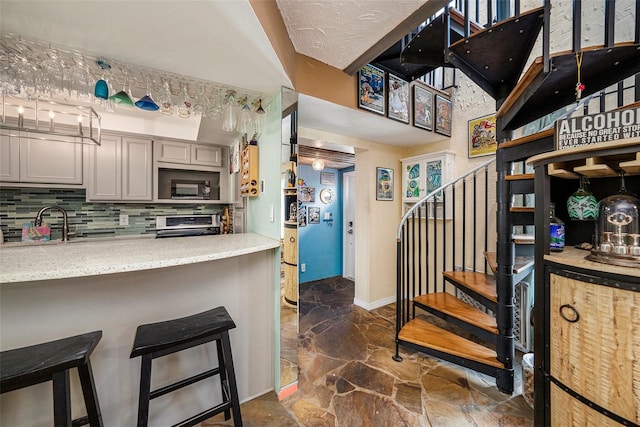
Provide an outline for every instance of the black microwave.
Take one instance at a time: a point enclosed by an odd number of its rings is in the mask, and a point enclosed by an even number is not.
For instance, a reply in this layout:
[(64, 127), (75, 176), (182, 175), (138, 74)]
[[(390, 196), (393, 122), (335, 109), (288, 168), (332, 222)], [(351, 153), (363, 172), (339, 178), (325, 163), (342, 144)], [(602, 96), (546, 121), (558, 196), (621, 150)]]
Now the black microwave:
[(188, 200), (220, 200), (220, 171), (201, 171), (172, 169), (158, 168), (158, 199)]
[(171, 199), (193, 199), (210, 200), (211, 186), (211, 181), (207, 180), (199, 181), (195, 180), (173, 179), (171, 181)]

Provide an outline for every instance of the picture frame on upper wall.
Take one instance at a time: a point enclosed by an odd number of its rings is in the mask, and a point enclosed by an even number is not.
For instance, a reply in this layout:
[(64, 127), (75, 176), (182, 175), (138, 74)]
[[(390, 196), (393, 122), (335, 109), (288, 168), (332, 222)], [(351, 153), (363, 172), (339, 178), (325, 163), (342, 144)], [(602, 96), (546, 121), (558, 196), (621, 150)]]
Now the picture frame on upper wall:
[(320, 207), (309, 207), (308, 210), (308, 223), (311, 224), (318, 224), (320, 223), (320, 219), (321, 209)]
[(298, 227), (306, 227), (307, 225), (307, 207), (305, 206), (300, 206), (297, 211), (298, 223)]
[(368, 64), (358, 71), (358, 107), (378, 114), (385, 115), (386, 111), (386, 95), (385, 72), (381, 69)]
[(297, 196), (299, 201), (301, 202), (308, 203), (314, 203), (315, 201), (315, 187), (311, 187), (301, 186), (299, 187), (298, 188), (298, 192)]
[(451, 100), (440, 95), (436, 93), (435, 98), (435, 132), (447, 136), (451, 136), (452, 120), (452, 104)]
[(385, 201), (393, 201), (394, 175), (394, 170), (390, 168), (378, 167), (376, 169), (376, 200)]
[(399, 121), (408, 124), (409, 120), (410, 105), (409, 82), (408, 82), (401, 78), (389, 73), (387, 79), (388, 83), (387, 88), (388, 97), (387, 98), (387, 117), (391, 119)]
[(496, 124), (496, 113), (476, 118), (468, 121), (468, 157), (471, 158), (492, 155), (496, 153), (497, 147)]
[(431, 131), (433, 130), (433, 93), (425, 87), (414, 82), (413, 89), (413, 126), (416, 127)]
[(324, 185), (328, 185), (335, 186), (335, 177), (336, 177), (335, 173), (329, 172), (321, 172), (320, 180), (320, 184)]

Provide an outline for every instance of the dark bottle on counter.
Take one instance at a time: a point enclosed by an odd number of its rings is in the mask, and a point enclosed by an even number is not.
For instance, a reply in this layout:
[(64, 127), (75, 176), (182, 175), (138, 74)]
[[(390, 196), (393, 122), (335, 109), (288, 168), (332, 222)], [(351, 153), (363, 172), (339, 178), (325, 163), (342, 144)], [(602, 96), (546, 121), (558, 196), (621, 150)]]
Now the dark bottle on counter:
[(550, 251), (555, 252), (559, 252), (563, 250), (565, 245), (565, 226), (564, 222), (555, 216), (555, 204), (551, 202), (550, 207)]

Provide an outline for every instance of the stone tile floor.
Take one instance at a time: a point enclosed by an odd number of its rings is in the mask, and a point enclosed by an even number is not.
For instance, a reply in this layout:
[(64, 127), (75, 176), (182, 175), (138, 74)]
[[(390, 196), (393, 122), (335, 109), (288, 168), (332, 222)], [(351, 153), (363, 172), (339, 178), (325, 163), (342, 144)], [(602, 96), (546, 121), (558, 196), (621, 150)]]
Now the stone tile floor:
[[(511, 396), (498, 392), (493, 378), (420, 353), (401, 349), (404, 362), (398, 363), (390, 359), (394, 352), (395, 310), (393, 304), (369, 312), (353, 305), (353, 282), (338, 277), (300, 285), (300, 333), (298, 351), (300, 373), (298, 391), (279, 403), (273, 392), (246, 403), (241, 407), (245, 426), (334, 426), (338, 427), (399, 426), (533, 426), (533, 412), (521, 396), (520, 356), (515, 370), (516, 390)], [(202, 427), (233, 425), (219, 416), (202, 424)]]

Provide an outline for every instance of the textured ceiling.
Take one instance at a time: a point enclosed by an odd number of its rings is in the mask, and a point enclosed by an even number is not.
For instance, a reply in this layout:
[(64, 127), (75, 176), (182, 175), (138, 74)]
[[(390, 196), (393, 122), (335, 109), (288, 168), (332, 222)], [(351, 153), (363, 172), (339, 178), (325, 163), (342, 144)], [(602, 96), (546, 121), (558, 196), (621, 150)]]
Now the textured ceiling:
[(360, 56), (376, 42), (384, 37), (427, 1), (425, 0), (301, 0), (276, 0), (290, 37), (297, 52), (313, 58), (339, 69), (344, 69)]

